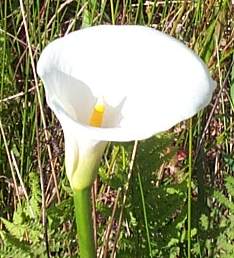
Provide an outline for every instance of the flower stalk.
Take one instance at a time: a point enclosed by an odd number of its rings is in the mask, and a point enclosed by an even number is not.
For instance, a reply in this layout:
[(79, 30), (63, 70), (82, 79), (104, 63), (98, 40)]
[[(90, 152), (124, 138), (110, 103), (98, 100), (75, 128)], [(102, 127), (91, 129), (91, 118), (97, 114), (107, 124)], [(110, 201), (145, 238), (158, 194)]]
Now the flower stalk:
[(73, 191), (74, 197), (75, 213), (78, 236), (79, 244), (79, 249), (80, 257), (83, 258), (96, 258), (96, 249), (94, 237), (93, 223), (92, 216), (91, 190), (91, 186), (81, 190), (75, 190)]

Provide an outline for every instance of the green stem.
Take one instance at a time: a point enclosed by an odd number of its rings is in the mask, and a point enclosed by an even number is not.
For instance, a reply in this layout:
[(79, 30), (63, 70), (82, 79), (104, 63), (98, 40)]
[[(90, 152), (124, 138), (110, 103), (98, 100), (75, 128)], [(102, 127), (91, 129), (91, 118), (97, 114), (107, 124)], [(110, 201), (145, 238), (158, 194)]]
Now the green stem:
[(92, 216), (92, 210), (91, 197), (90, 193), (91, 191), (91, 187), (89, 187), (78, 191), (74, 190), (74, 196), (75, 212), (77, 228), (79, 246), (80, 258), (96, 258), (96, 250), (94, 238), (94, 234)]
[(188, 243), (187, 258), (191, 258), (191, 208), (192, 190), (192, 139), (193, 135), (192, 128), (192, 118), (190, 118), (189, 123), (189, 165), (188, 182), (188, 226), (187, 243)]
[(136, 174), (138, 175), (138, 179), (140, 191), (142, 203), (144, 219), (146, 232), (147, 239), (149, 251), (149, 254), (150, 258), (152, 258), (153, 257), (152, 252), (150, 237), (149, 227), (148, 224), (147, 212), (145, 203), (145, 199), (144, 195), (143, 188), (141, 180), (141, 176), (139, 172)]

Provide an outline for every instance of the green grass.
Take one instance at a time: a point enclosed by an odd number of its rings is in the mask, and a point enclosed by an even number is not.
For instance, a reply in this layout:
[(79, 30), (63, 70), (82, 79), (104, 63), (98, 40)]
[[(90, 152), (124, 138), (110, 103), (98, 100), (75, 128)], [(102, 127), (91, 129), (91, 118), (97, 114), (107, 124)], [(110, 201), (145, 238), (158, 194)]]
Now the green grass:
[[(61, 128), (57, 120), (46, 105), (43, 86), (35, 72), (35, 66), (42, 50), (49, 42), (83, 26), (102, 24), (140, 24), (161, 30), (181, 40), (198, 54), (208, 66), (213, 78), (217, 81), (217, 87), (211, 105), (193, 119), (192, 129), (187, 122), (182, 123), (166, 133), (137, 144), (109, 144), (99, 170), (99, 177), (93, 188), (93, 194), (96, 211), (95, 217), (98, 252), (98, 257), (211, 257), (233, 257), (233, 215), (233, 185), (228, 176), (233, 176), (234, 171), (233, 140), (233, 68), (233, 57), (234, 33), (232, 16), (234, 7), (228, 0), (193, 1), (155, 1), (131, 0), (47, 1), (31, 0), (21, 1), (1, 0), (0, 6), (0, 173), (0, 257), (76, 257), (78, 252), (71, 190), (64, 170), (64, 142)], [(184, 159), (177, 158), (186, 153)]]

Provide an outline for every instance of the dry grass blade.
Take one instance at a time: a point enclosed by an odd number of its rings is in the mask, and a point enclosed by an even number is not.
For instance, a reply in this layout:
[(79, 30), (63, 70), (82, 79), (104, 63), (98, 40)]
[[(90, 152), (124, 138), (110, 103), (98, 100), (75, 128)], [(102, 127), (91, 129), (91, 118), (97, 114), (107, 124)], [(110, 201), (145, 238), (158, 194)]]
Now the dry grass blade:
[[(48, 143), (49, 141), (49, 136), (47, 132), (47, 129), (46, 122), (43, 110), (42, 102), (41, 100), (38, 82), (37, 78), (35, 65), (33, 56), (32, 49), (28, 32), (26, 19), (23, 2), (24, 1), (20, 0), (20, 6), (23, 19), (23, 21), (28, 47), (33, 73), (36, 89), (38, 100), (39, 107), (42, 121), (44, 129), (45, 138)], [(49, 144), (47, 144), (47, 149), (50, 161), (50, 164), (52, 172), (54, 182), (55, 186), (56, 195), (57, 195), (58, 202), (60, 202), (60, 196), (58, 188), (57, 178), (55, 172), (54, 165), (52, 161), (52, 153), (51, 148)]]
[(12, 177), (14, 185), (14, 190), (15, 188), (17, 198), (20, 204), (20, 198), (19, 191), (16, 179), (14, 172), (14, 168), (10, 153), (5, 135), (1, 120), (0, 121), (0, 126), (1, 134), (3, 138), (4, 145), (5, 147), (8, 159), (11, 170)]
[(123, 218), (123, 214), (127, 197), (129, 187), (129, 183), (133, 172), (133, 168), (136, 155), (138, 143), (138, 141), (135, 141), (133, 148), (131, 159), (129, 166), (129, 170), (127, 180), (123, 193), (123, 197), (122, 204), (119, 217), (117, 230), (116, 231), (116, 236), (113, 244), (111, 256), (109, 257), (114, 258), (116, 255), (116, 247), (118, 242), (121, 229)]

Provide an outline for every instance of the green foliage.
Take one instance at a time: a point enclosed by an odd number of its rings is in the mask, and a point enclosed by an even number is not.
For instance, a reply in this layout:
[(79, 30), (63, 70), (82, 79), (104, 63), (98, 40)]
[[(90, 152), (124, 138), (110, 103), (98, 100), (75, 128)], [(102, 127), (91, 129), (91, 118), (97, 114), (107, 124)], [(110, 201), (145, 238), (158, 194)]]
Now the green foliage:
[(216, 201), (213, 204), (213, 208), (207, 213), (201, 215), (199, 224), (198, 249), (203, 257), (207, 257), (230, 258), (234, 257), (234, 206), (233, 202), (234, 194), (234, 177), (228, 176), (225, 181), (226, 190), (225, 194), (219, 191), (215, 191), (211, 198)]
[(233, 201), (234, 197), (234, 178), (230, 176), (226, 178), (226, 180), (225, 185), (227, 190), (227, 194), (225, 195), (218, 191), (215, 191), (214, 196), (221, 205), (221, 211), (226, 215), (221, 217), (220, 224), (220, 228), (223, 232), (218, 236), (217, 241), (217, 251), (222, 258), (229, 258), (234, 257), (234, 205)]
[[(1, 219), (7, 231), (1, 231), (1, 235), (3, 242), (3, 250), (1, 250), (3, 257), (31, 257), (34, 255), (42, 255), (45, 251), (45, 247), (41, 246), (43, 233), (42, 225), (40, 222), (40, 195), (39, 182), (38, 178), (35, 173), (31, 173), (30, 176), (31, 197), (28, 201), (24, 200), (22, 203), (18, 203), (17, 208), (14, 212), (12, 222), (2, 218)], [(25, 238), (29, 241), (24, 240)]]
[[(187, 189), (186, 174), (182, 171), (178, 170), (173, 177), (166, 177), (162, 179), (162, 174), (160, 174), (160, 167), (172, 160), (175, 155), (177, 148), (173, 146), (173, 134), (160, 134), (139, 144), (135, 161), (133, 173), (130, 183), (127, 201), (124, 216), (123, 231), (121, 231), (119, 243), (119, 257), (150, 257), (150, 252), (153, 257), (176, 257), (183, 252), (186, 252), (186, 221), (187, 215), (186, 211)], [(128, 145), (123, 146), (115, 146), (112, 151), (112, 157), (115, 161), (115, 172), (109, 178), (108, 184), (115, 189), (122, 188), (127, 179), (128, 170), (126, 164), (129, 164), (131, 157), (130, 153), (132, 146)], [(99, 205), (98, 210), (106, 218), (111, 215), (111, 211), (103, 205)], [(108, 180), (102, 168), (100, 175), (102, 180)], [(121, 201), (117, 213), (119, 214), (121, 207)], [(184, 246), (184, 251), (180, 251), (182, 246)], [(196, 229), (192, 231), (196, 236)], [(176, 177), (179, 181), (174, 181)]]
[[(31, 196), (29, 200), (23, 200), (22, 203), (18, 203), (17, 208), (13, 215), (12, 221), (0, 218), (6, 230), (0, 230), (0, 238), (3, 243), (0, 250), (0, 257), (3, 258), (18, 257), (29, 258), (36, 257), (40, 258), (47, 257), (45, 242), (45, 229), (42, 224), (41, 219), (41, 195), (39, 177), (34, 173), (30, 173), (30, 182)], [(63, 230), (62, 227), (63, 223), (67, 222), (69, 224), (70, 219), (73, 212), (73, 207), (72, 198), (69, 198), (58, 205), (52, 206), (48, 209), (47, 214), (48, 223), (47, 230), (49, 245), (49, 250), (54, 257), (67, 257), (67, 247), (77, 249), (72, 240), (75, 238), (75, 232), (72, 227), (70, 230)]]
[[(172, 135), (158, 135), (140, 144), (135, 162), (136, 169), (133, 174), (126, 212), (125, 211), (126, 219), (132, 233), (128, 241), (128, 245), (124, 244), (124, 234), (121, 240), (123, 242), (122, 251), (123, 255), (126, 251), (131, 254), (131, 257), (149, 257), (149, 242), (150, 240), (151, 252), (152, 257), (168, 257), (174, 253), (176, 254), (176, 248), (181, 241), (181, 235), (186, 217), (185, 206), (187, 188), (184, 180), (177, 184), (171, 184), (172, 178), (165, 178), (164, 183), (160, 182), (159, 177), (160, 166), (171, 159), (175, 153), (176, 149), (171, 150), (169, 154), (164, 154), (167, 148), (172, 146)], [(145, 208), (147, 220), (144, 219), (143, 209)], [(147, 237), (147, 227), (149, 231), (149, 237)], [(142, 185), (142, 194), (140, 190), (140, 185)], [(177, 205), (173, 205), (176, 201)], [(129, 244), (130, 239), (132, 243)]]
[[(162, 177), (160, 170), (161, 166), (172, 160), (177, 150), (172, 143), (173, 135), (165, 134), (154, 137), (139, 144), (133, 173), (130, 184), (127, 201), (124, 214), (124, 218), (118, 244), (118, 257), (168, 257), (173, 258), (182, 257), (187, 258), (187, 179), (185, 171), (178, 169), (173, 177)], [(205, 257), (211, 257), (224, 258), (233, 257), (234, 215), (233, 217), (234, 205), (232, 201), (234, 194), (234, 178), (228, 177), (225, 184), (228, 198), (223, 194), (217, 191), (213, 194), (208, 187), (205, 192), (212, 202), (208, 205), (213, 208), (203, 207), (200, 213), (196, 210), (201, 206), (196, 198), (192, 200), (192, 217), (193, 215), (191, 236), (192, 244), (192, 257), (196, 258)], [(117, 189), (122, 186), (126, 181), (128, 171), (126, 166), (130, 161), (130, 154), (131, 146), (125, 146), (122, 150), (122, 146), (116, 145), (112, 150), (110, 160), (115, 161), (115, 165), (116, 171), (109, 178), (108, 184)], [(111, 215), (111, 206), (107, 206), (99, 203), (98, 210), (102, 215), (102, 220), (106, 222)], [(102, 224), (99, 229), (100, 236), (104, 235), (105, 229)], [(108, 180), (101, 167), (101, 180)], [(120, 200), (116, 217), (116, 224), (121, 207), (121, 202)], [(196, 184), (195, 180), (192, 184), (193, 191), (196, 191)], [(172, 149), (168, 152), (164, 152), (170, 147)], [(117, 185), (111, 181), (115, 182), (118, 181)], [(214, 204), (214, 197), (216, 200)]]

